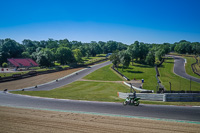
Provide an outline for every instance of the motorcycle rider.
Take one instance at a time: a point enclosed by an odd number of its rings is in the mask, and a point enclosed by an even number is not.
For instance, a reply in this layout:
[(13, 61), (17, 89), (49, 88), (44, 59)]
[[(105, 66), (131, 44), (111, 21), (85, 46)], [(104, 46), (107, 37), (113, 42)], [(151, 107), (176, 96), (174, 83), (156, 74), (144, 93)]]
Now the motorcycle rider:
[(130, 103), (133, 103), (135, 98), (136, 98), (136, 92), (134, 88), (132, 87), (132, 83), (131, 85), (131, 89), (130, 87), (131, 91), (132, 93), (133, 91), (133, 95), (131, 95), (131, 98), (129, 94), (130, 99)]

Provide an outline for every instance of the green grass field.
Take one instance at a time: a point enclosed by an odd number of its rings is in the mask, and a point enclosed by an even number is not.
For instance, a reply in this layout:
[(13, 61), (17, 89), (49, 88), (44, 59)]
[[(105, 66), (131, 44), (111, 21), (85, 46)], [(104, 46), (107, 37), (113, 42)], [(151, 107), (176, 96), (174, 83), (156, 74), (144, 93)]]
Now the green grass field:
[(196, 61), (194, 57), (184, 57), (187, 61), (186, 66), (185, 64), (185, 68), (187, 73), (188, 74), (197, 78), (200, 78), (200, 76), (196, 75), (198, 74), (193, 73), (192, 69), (191, 64), (195, 63)]
[(149, 90), (154, 90), (154, 91), (156, 90), (157, 82), (156, 76), (156, 72), (155, 68), (150, 66), (136, 63), (135, 62), (133, 66), (130, 64), (128, 68), (123, 71), (121, 67), (119, 67), (118, 71), (125, 75), (126, 76), (130, 79), (131, 79), (131, 80), (135, 78), (137, 80), (145, 79), (144, 80), (143, 88)]
[(25, 72), (20, 72), (8, 73), (0, 73), (1, 78), (2, 77), (6, 77), (11, 76), (14, 74), (25, 74), (29, 72), (27, 71)]
[[(180, 78), (182, 77), (175, 75), (173, 72), (174, 60), (173, 58), (170, 58), (166, 59), (164, 63), (163, 63), (161, 67), (159, 67), (160, 75), (161, 75), (160, 78), (161, 82), (167, 90), (170, 90), (170, 87), (169, 82), (171, 82), (172, 86), (172, 90), (177, 90), (181, 91), (179, 90), (189, 91), (190, 89), (190, 81), (184, 78)], [(191, 90), (196, 91), (200, 91), (200, 84), (192, 81), (191, 84)]]
[(123, 81), (124, 79), (118, 75), (110, 68), (112, 65), (113, 64), (106, 66), (99, 69), (84, 77), (83, 79), (94, 80), (109, 81)]
[(129, 87), (128, 87), (121, 83), (109, 83), (99, 82), (81, 81), (77, 81), (65, 86), (63, 86), (63, 87), (48, 91), (14, 91), (11, 93), (19, 94), (35, 96), (44, 97), (56, 98), (63, 99), (85, 100), (92, 101), (97, 101), (116, 102), (121, 102), (124, 100), (119, 98), (118, 97), (117, 92), (130, 92)]
[(91, 64), (89, 63), (97, 62), (97, 61), (105, 59), (105, 57), (100, 57), (102, 56), (98, 57), (88, 57), (90, 58), (84, 57), (82, 58), (84, 62), (84, 65)]

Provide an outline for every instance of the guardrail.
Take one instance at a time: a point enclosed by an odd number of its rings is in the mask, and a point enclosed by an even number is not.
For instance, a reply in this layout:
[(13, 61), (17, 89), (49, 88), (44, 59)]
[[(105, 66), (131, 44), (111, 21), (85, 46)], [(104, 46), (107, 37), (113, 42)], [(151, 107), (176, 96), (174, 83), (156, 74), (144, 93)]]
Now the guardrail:
[[(200, 93), (170, 93), (160, 94), (156, 94), (140, 93), (136, 93), (136, 96), (142, 100), (158, 101), (171, 102), (200, 102)], [(133, 93), (126, 93), (118, 92), (118, 97), (124, 99), (130, 95), (133, 95)]]
[(128, 81), (130, 81), (130, 79), (121, 73), (117, 70), (115, 69), (114, 64), (111, 68), (124, 78)]
[(152, 90), (148, 90), (140, 88), (130, 85), (130, 84), (123, 81), (124, 84), (128, 86), (133, 88), (134, 89), (138, 90), (139, 91), (146, 91), (147, 93), (147, 90), (149, 94), (149, 92), (152, 93), (153, 91), (154, 90), (150, 91)]
[(170, 102), (177, 102), (175, 101), (180, 102), (200, 102), (200, 93), (195, 94), (195, 93), (190, 94), (189, 92), (189, 94), (187, 93), (173, 94), (174, 93), (170, 94), (164, 94), (163, 101)]
[(192, 64), (191, 65), (192, 71), (196, 74), (200, 76), (200, 72), (199, 74), (196, 69), (195, 64), (198, 64), (198, 60), (195, 56), (196, 62)]

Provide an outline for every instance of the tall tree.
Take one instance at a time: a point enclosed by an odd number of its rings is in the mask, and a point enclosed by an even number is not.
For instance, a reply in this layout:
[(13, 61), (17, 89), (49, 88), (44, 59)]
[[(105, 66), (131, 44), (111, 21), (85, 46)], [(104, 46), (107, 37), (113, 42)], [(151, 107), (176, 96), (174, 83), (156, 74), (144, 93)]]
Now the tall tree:
[(113, 65), (116, 67), (117, 67), (118, 70), (118, 65), (120, 64), (120, 60), (119, 55), (116, 51), (116, 53), (112, 53), (112, 54), (109, 58), (111, 62), (112, 60)]
[(129, 66), (131, 59), (129, 54), (128, 51), (120, 51), (119, 54), (120, 64), (122, 64), (122, 70), (123, 72), (124, 68), (127, 68)]
[(41, 50), (37, 53), (36, 54), (36, 59), (37, 57), (36, 62), (41, 66), (49, 67), (55, 65), (53, 64), (54, 58), (55, 58), (53, 53), (50, 49), (46, 48)]
[(24, 39), (22, 42), (23, 46), (24, 44), (25, 50), (25, 51), (29, 53), (31, 55), (34, 51), (35, 53), (35, 51), (37, 47), (38, 46), (34, 43), (35, 42), (28, 39)]
[[(52, 49), (57, 49), (59, 45), (57, 40), (55, 40), (51, 38), (49, 38), (47, 42), (47, 48)], [(55, 51), (54, 50), (54, 52), (55, 52)]]
[(17, 58), (21, 57), (21, 55), (23, 51), (23, 47), (22, 45), (18, 43), (14, 40), (8, 38), (4, 40), (1, 40), (0, 51), (0, 66), (3, 62), (7, 62), (7, 58)]
[(59, 47), (56, 52), (56, 57), (58, 62), (59, 62), (63, 65), (67, 64), (68, 63), (72, 63), (74, 61), (74, 57), (72, 52), (71, 49), (70, 49), (66, 47)]
[(133, 45), (132, 43), (128, 48), (128, 51), (130, 55), (132, 64), (133, 66), (133, 61), (134, 59), (138, 60), (139, 56), (139, 42), (137, 41), (135, 41)]
[(145, 44), (141, 42), (139, 46), (139, 56), (140, 60), (145, 60), (146, 56), (147, 56), (149, 49), (147, 45), (148, 44)]
[(145, 60), (145, 62), (149, 65), (153, 66), (155, 62), (155, 53), (153, 51), (149, 51), (149, 52)]
[(81, 49), (77, 49), (73, 50), (73, 52), (75, 59), (77, 63), (81, 63), (82, 61), (82, 54), (80, 50)]

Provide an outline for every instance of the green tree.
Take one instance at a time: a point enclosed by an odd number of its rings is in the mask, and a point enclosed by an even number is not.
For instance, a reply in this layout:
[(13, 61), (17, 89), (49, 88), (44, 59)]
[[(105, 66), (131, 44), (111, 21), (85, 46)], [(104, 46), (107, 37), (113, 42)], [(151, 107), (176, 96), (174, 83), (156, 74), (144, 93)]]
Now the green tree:
[(77, 63), (81, 63), (82, 61), (82, 54), (80, 50), (81, 49), (75, 49), (74, 51), (73, 49), (73, 54), (75, 59)]
[(66, 47), (71, 48), (71, 45), (68, 39), (63, 39), (65, 40), (59, 40), (59, 46), (62, 47)]
[(50, 49), (46, 48), (41, 50), (37, 53), (36, 54), (36, 58), (37, 58), (36, 62), (41, 66), (49, 67), (55, 65), (53, 64), (54, 58), (55, 58), (53, 53)]
[(30, 56), (29, 52), (23, 52), (22, 55), (23, 58), (31, 58), (31, 54)]
[(25, 48), (26, 52), (28, 52), (31, 56), (32, 53), (36, 51), (37, 47), (36, 42), (32, 41), (28, 39), (24, 39), (22, 42), (22, 43)]
[(122, 70), (123, 72), (124, 68), (127, 68), (129, 66), (131, 59), (129, 54), (128, 51), (120, 51), (119, 54), (120, 64), (122, 64)]
[(133, 66), (133, 61), (134, 59), (138, 60), (139, 56), (139, 42), (137, 41), (135, 41), (133, 45), (132, 43), (128, 48), (128, 51), (130, 55), (132, 64)]
[(65, 65), (65, 64), (74, 62), (74, 60), (75, 60), (72, 52), (71, 49), (70, 49), (66, 47), (59, 47), (56, 52), (56, 57), (57, 61), (63, 65)]
[(141, 42), (139, 46), (139, 54), (138, 54), (141, 61), (146, 59), (146, 57), (149, 51), (149, 49), (147, 45), (148, 44), (145, 44)]
[(2, 65), (3, 68), (7, 68), (8, 66), (8, 65), (5, 61)]
[(164, 49), (160, 49), (156, 51), (155, 54), (156, 56), (159, 60), (160, 62), (162, 60), (162, 56), (166, 55), (165, 54), (165, 53)]
[(148, 65), (153, 66), (155, 62), (155, 55), (153, 51), (149, 51), (149, 52), (145, 60), (145, 61)]
[(113, 65), (116, 67), (117, 67), (118, 70), (118, 66), (120, 63), (119, 54), (117, 53), (112, 53), (112, 54), (109, 58), (111, 62), (112, 60)]
[(2, 62), (7, 62), (7, 59), (10, 58), (17, 58), (21, 57), (21, 55), (23, 51), (23, 47), (22, 45), (18, 43), (14, 40), (8, 38), (4, 40), (1, 40), (0, 43), (0, 64), (4, 63)]
[[(46, 47), (50, 49), (54, 49), (53, 48), (57, 49), (59, 45), (58, 46), (58, 41), (53, 39), (49, 38), (47, 42), (47, 46)], [(54, 50), (54, 52), (55, 52), (55, 51)]]

